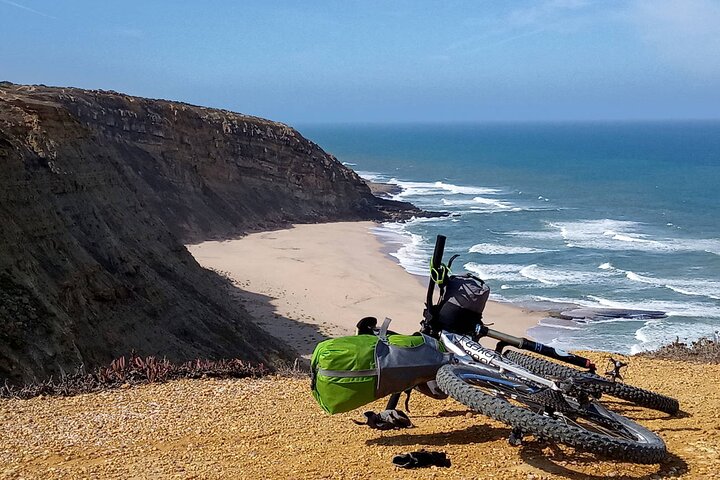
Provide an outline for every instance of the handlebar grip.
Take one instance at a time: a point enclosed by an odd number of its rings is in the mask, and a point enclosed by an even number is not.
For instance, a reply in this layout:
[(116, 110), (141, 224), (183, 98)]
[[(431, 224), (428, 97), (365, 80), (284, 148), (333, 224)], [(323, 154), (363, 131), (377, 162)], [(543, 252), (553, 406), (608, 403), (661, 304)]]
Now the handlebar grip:
[(497, 348), (499, 353), (502, 353), (502, 349), (506, 346), (512, 346), (519, 349), (535, 352), (548, 357), (583, 368), (587, 368), (593, 373), (596, 367), (592, 361), (584, 357), (577, 355), (536, 342), (523, 337), (517, 337), (491, 329), (484, 325), (481, 325), (477, 332), (480, 337), (486, 336), (500, 341)]
[(533, 345), (527, 345), (531, 348), (524, 348), (533, 351), (545, 356), (559, 360), (563, 362), (577, 366), (582, 368), (586, 368), (594, 372), (595, 366), (592, 361), (584, 357), (567, 352), (536, 342), (529, 342)]
[[(431, 268), (436, 270), (441, 266), (443, 257), (446, 238), (444, 235), (437, 235), (433, 255), (430, 264)], [(433, 296), (435, 284), (432, 273), (431, 271), (426, 298), (426, 306), (429, 311), (433, 304)]]
[(443, 235), (437, 235), (436, 240), (435, 246), (433, 254), (431, 261), (432, 268), (437, 268), (441, 265), (444, 252), (444, 249), (446, 241), (446, 237)]

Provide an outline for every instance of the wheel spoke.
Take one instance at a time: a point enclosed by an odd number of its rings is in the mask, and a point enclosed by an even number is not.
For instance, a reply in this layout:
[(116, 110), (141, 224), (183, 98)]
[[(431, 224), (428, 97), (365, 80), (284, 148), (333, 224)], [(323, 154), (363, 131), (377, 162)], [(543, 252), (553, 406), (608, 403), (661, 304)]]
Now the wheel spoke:
[[(437, 375), (438, 386), (446, 393), (475, 411), (506, 424), (525, 433), (564, 443), (573, 447), (606, 455), (616, 459), (629, 460), (640, 463), (657, 463), (666, 457), (666, 448), (661, 438), (643, 427), (598, 405), (580, 405), (569, 397), (565, 415), (550, 411), (538, 402), (549, 403), (560, 399), (556, 394), (544, 395), (544, 389), (524, 383), (520, 380), (498, 376), (486, 369), (469, 366), (448, 364), (440, 368)], [(575, 419), (568, 414), (583, 409)]]
[(605, 394), (626, 400), (634, 404), (673, 414), (678, 413), (679, 407), (677, 400), (657, 393), (620, 382), (612, 382), (595, 374), (579, 370), (535, 356), (510, 350), (503, 353), (506, 358), (536, 374), (546, 377), (550, 376), (563, 379), (575, 378), (578, 382), (577, 386), (588, 393), (595, 396)]
[[(523, 408), (527, 408), (535, 413), (548, 416), (564, 422), (565, 424), (611, 437), (635, 441), (639, 440), (636, 436), (626, 430), (623, 425), (596, 412), (585, 411), (578, 405), (572, 405), (573, 412), (565, 412), (555, 411), (532, 399), (532, 395), (521, 393), (505, 385), (493, 383), (489, 380), (480, 380), (471, 375), (464, 381), (473, 387), (502, 399), (509, 403), (519, 405)], [(581, 418), (582, 422), (577, 421)]]

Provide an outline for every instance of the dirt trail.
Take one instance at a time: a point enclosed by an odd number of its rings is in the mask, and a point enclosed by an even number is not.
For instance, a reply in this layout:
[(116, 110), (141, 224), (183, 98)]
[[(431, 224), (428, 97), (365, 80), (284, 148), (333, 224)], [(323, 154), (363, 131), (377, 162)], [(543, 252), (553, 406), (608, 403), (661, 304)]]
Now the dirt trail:
[[(0, 478), (364, 478), (510, 478), (527, 479), (554, 478), (715, 478), (720, 470), (720, 365), (694, 365), (677, 362), (633, 358), (627, 381), (638, 386), (663, 392), (679, 399), (684, 413), (675, 417), (613, 401), (610, 405), (659, 433), (665, 439), (671, 455), (662, 465), (637, 465), (611, 461), (528, 438), (522, 448), (508, 446), (508, 427), (473, 413), (453, 400), (435, 401), (416, 395), (411, 402), (411, 416), (417, 427), (409, 430), (380, 432), (350, 422), (361, 417), (361, 411), (330, 417), (321, 411), (309, 394), (308, 380), (271, 377), (260, 379), (179, 381), (67, 398), (42, 398), (0, 401)], [(451, 468), (404, 471), (391, 466), (392, 455), (422, 449), (446, 451), (453, 464)], [(381, 401), (367, 408), (381, 410)]]

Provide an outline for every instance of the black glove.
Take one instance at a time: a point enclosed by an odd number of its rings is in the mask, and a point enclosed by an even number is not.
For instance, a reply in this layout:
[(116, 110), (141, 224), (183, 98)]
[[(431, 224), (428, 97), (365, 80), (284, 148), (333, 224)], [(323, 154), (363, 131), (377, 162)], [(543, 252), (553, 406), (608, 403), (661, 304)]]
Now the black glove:
[(399, 429), (404, 428), (409, 428), (413, 427), (412, 423), (407, 415), (403, 411), (397, 410), (385, 410), (378, 413), (370, 411), (365, 412), (366, 422), (352, 421), (359, 425), (367, 425), (374, 429), (383, 430)]
[(423, 450), (408, 453), (394, 456), (392, 460), (393, 464), (402, 468), (419, 468), (432, 466), (445, 467), (451, 467), (451, 462), (444, 452), (429, 451)]

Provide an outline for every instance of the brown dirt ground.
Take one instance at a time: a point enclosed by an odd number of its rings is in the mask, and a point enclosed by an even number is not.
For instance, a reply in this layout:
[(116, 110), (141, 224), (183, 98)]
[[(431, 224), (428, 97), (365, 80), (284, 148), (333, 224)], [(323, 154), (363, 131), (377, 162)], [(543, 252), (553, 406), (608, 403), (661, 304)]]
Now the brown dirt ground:
[[(720, 365), (701, 365), (633, 357), (627, 382), (679, 398), (683, 413), (675, 417), (609, 400), (610, 406), (661, 434), (671, 454), (661, 465), (637, 465), (612, 461), (528, 438), (522, 447), (508, 446), (508, 427), (472, 412), (453, 400), (435, 401), (416, 394), (411, 403), (411, 417), (417, 426), (411, 430), (381, 432), (353, 424), (350, 419), (361, 419), (361, 410), (331, 417), (322, 412), (310, 395), (307, 379), (279, 377), (233, 380), (184, 380), (65, 398), (37, 398), (29, 400), (0, 400), (0, 478), (334, 478), (341, 479), (438, 478), (512, 478), (527, 479), (556, 478), (717, 478), (720, 466)], [(390, 465), (393, 455), (420, 449), (445, 451), (454, 463), (450, 468), (403, 470)], [(367, 407), (382, 410), (382, 401)]]

